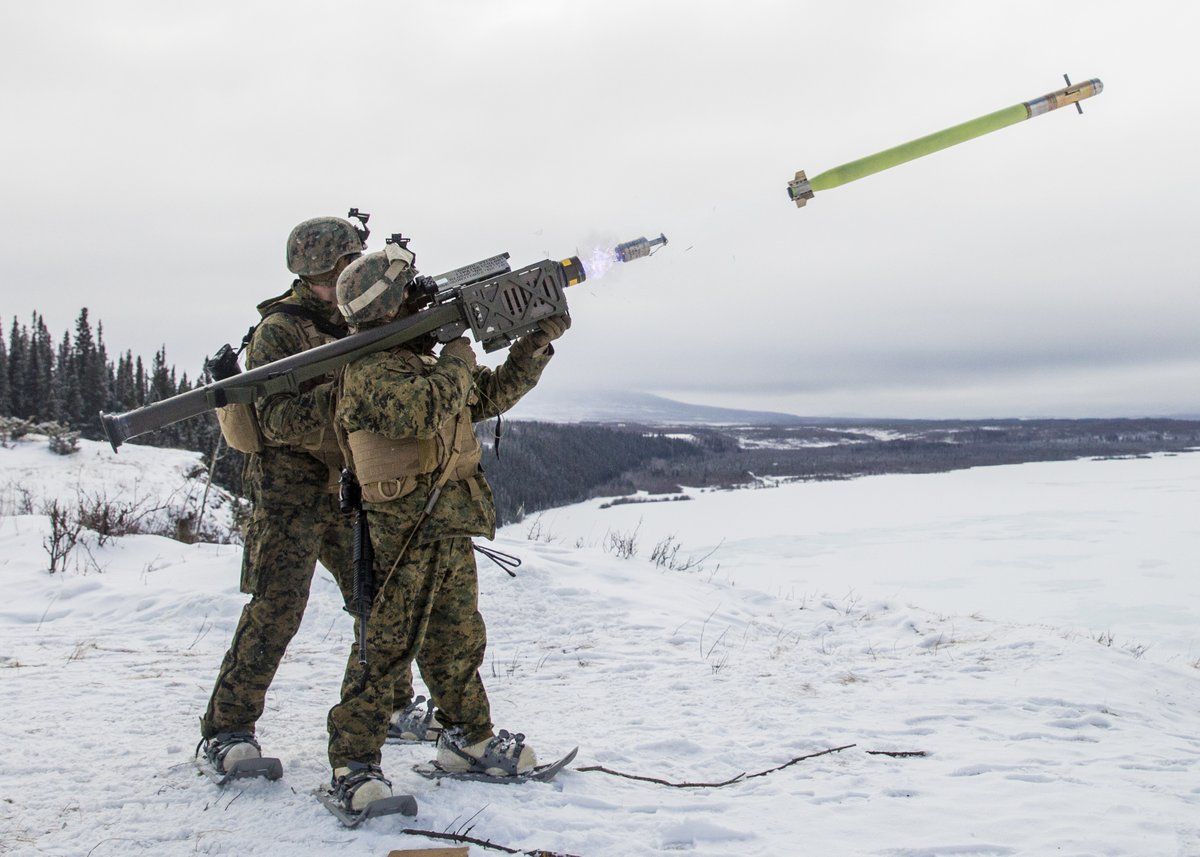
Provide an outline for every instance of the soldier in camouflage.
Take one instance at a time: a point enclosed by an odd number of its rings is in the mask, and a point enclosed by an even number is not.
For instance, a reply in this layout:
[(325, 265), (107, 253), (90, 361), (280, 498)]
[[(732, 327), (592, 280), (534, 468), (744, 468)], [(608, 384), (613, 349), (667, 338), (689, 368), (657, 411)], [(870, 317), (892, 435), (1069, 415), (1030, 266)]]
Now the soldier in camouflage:
[[(241, 589), (252, 597), (244, 608), (200, 726), (207, 759), (220, 773), (237, 760), (261, 756), (253, 731), (263, 711), (265, 695), (288, 645), (300, 625), (318, 558), (332, 573), (346, 596), (351, 574), (351, 530), (338, 508), (336, 493), (343, 458), (331, 425), (331, 380), (319, 379), (303, 385), (299, 392), (273, 395), (255, 406), (261, 451), (247, 455), (243, 482), (254, 509), (245, 534)], [(246, 363), (252, 369), (343, 337), (348, 330), (333, 301), (337, 276), (364, 251), (365, 231), (340, 218), (324, 217), (305, 221), (294, 228), (287, 242), (287, 266), (298, 278), (287, 293), (258, 305), (262, 319), (249, 340)], [(393, 705), (403, 711), (412, 703), (411, 672), (398, 666), (389, 686)], [(390, 709), (380, 717), (386, 729)]]
[[(349, 663), (340, 703), (328, 713), (333, 791), (348, 810), (357, 811), (391, 792), (379, 766), (384, 739), (383, 718), (393, 705), (390, 678), (415, 657), (431, 691), (444, 729), (438, 743), (438, 764), (451, 771), (484, 771), (505, 776), (526, 772), (537, 762), (522, 736), (494, 733), (489, 702), (479, 674), (486, 643), (486, 630), (477, 606), (478, 586), (471, 537), (494, 537), (495, 513), (492, 493), (480, 467), (481, 450), (472, 424), (507, 411), (537, 383), (554, 350), (550, 343), (568, 328), (567, 316), (544, 319), (541, 329), (514, 343), (505, 362), (494, 371), (477, 366), (470, 342), (464, 337), (446, 344), (435, 358), (431, 339), (368, 355), (345, 366), (337, 392), (336, 421), (362, 489), (375, 551), (376, 594), (367, 635), (369, 664)], [(385, 252), (368, 254), (352, 263), (338, 280), (337, 301), (353, 330), (387, 323), (407, 311), (407, 287), (415, 275), (411, 251), (392, 243)]]

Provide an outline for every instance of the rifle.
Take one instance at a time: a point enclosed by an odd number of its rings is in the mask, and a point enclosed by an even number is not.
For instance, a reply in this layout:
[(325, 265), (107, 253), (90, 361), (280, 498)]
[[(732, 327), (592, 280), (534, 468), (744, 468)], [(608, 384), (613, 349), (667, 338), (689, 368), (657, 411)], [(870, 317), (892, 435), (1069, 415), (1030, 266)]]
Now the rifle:
[(351, 525), (353, 529), (352, 546), (353, 574), (350, 594), (347, 600), (345, 609), (358, 621), (358, 658), (360, 665), (367, 665), (367, 629), (375, 593), (374, 569), (374, 553), (367, 515), (362, 506), (362, 489), (353, 473), (347, 468), (342, 468), (339, 484), (339, 506), (342, 513), (352, 517)]
[[(243, 372), (239, 372), (182, 394), (120, 414), (100, 413), (104, 434), (115, 451), (129, 439), (229, 404), (246, 404), (282, 392), (299, 393), (303, 382), (330, 374), (348, 362), (371, 353), (392, 348), (431, 333), (442, 344), (468, 333), (490, 353), (537, 329), (539, 320), (568, 312), (565, 290), (588, 279), (586, 270), (576, 255), (560, 261), (543, 260), (512, 271), (506, 252), (433, 277), (417, 276), (411, 287), (418, 298), (419, 311), (376, 328), (372, 328), (319, 347)], [(631, 261), (651, 254), (652, 248), (667, 244), (662, 234), (653, 240), (640, 238), (601, 252), (608, 264)], [(388, 241), (404, 244), (409, 240), (395, 234)]]

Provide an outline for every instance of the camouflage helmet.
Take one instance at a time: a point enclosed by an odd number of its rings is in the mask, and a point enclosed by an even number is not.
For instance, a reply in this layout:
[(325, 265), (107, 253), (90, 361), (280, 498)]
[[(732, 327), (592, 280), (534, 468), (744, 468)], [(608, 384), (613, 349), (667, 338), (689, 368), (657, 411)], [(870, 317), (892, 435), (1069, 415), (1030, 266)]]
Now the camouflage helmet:
[(354, 260), (339, 276), (336, 288), (336, 296), (338, 307), (348, 324), (356, 327), (389, 318), (403, 308), (408, 287), (416, 273), (413, 264), (416, 256), (400, 243), (388, 243), (384, 251), (371, 253)]
[(360, 232), (350, 221), (335, 217), (320, 217), (307, 220), (297, 225), (291, 232), (287, 241), (286, 256), (288, 269), (298, 276), (314, 276), (331, 271), (343, 256), (364, 252), (364, 243)]

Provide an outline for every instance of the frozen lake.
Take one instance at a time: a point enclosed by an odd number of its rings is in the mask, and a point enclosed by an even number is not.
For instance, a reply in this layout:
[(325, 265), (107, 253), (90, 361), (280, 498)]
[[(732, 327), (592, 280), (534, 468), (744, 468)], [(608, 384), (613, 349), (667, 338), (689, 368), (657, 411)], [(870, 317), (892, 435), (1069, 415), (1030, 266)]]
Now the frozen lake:
[[(866, 598), (893, 598), (936, 611), (1058, 626), (1095, 635), (1111, 633), (1117, 646), (1148, 646), (1151, 658), (1196, 661), (1200, 650), (1200, 452), (1118, 460), (1084, 460), (980, 468), (940, 474), (875, 476), (849, 481), (792, 484), (770, 489), (696, 493), (693, 502), (630, 504), (599, 510), (599, 499), (544, 513), (541, 529), (567, 545), (602, 544), (608, 531), (627, 533), (639, 526), (640, 556), (645, 557), (659, 540), (672, 534), (684, 545), (681, 554), (703, 554), (723, 542), (702, 573), (710, 574), (719, 561), (718, 579), (797, 599), (823, 593), (840, 596), (852, 589)], [(510, 536), (529, 530), (529, 521), (506, 529)]]

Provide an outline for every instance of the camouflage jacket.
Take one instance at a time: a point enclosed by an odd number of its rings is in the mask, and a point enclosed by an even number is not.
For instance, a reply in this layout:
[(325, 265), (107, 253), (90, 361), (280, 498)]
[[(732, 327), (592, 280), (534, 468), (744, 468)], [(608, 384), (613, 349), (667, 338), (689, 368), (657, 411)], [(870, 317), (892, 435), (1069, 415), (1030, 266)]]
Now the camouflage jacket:
[[(304, 447), (325, 432), (332, 438), (331, 409), (331, 378), (307, 381), (298, 393), (279, 393), (257, 403), (255, 407), (260, 427), (267, 444), (261, 453), (248, 455), (244, 471), (244, 481), (250, 499), (257, 505), (292, 507), (311, 504), (316, 495), (329, 493), (332, 465)], [(267, 314), (270, 307), (281, 302), (315, 310), (344, 331), (344, 322), (337, 310), (319, 299), (306, 284), (297, 279), (286, 298), (265, 301), (257, 307), (264, 318), (257, 328), (247, 350), (247, 368), (253, 368), (299, 353), (335, 338), (315, 330), (309, 321), (282, 313)]]
[[(479, 367), (472, 373), (461, 359), (444, 356), (420, 369), (404, 347), (365, 356), (345, 367), (336, 418), (347, 433), (363, 429), (395, 440), (436, 437), (440, 428), (467, 408), (474, 423), (508, 411), (536, 385), (554, 350), (550, 347), (542, 355), (510, 351), (507, 360), (495, 370)], [(418, 545), (456, 536), (495, 536), (494, 498), (481, 469), (472, 479), (447, 481), (433, 512), (415, 539)], [(416, 523), (440, 474), (436, 472), (419, 476), (416, 489), (395, 501), (364, 504), (370, 509)]]

